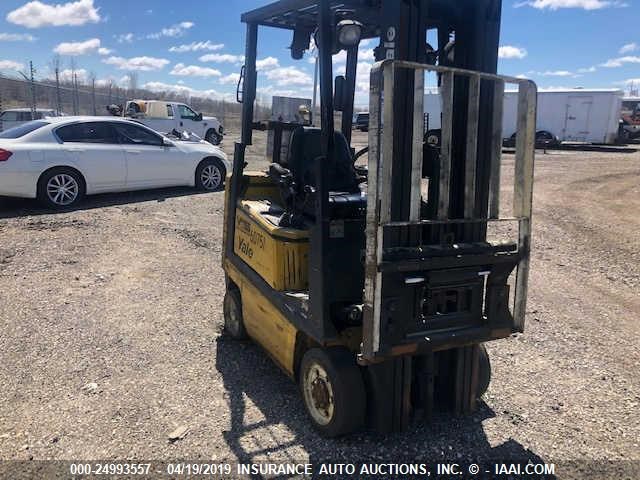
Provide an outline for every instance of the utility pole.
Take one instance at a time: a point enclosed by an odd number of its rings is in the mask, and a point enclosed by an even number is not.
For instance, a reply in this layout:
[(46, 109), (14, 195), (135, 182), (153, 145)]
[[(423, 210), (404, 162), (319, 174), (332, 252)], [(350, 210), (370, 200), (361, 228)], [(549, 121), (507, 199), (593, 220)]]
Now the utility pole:
[(60, 75), (59, 65), (56, 65), (55, 70), (56, 93), (57, 113), (59, 115), (61, 115), (62, 111), (62, 102), (61, 98), (60, 81), (59, 75)]
[(51, 65), (55, 75), (55, 89), (56, 103), (57, 113), (59, 116), (62, 112), (62, 103), (60, 83), (60, 68), (61, 62), (60, 57), (56, 55), (53, 59)]
[(73, 75), (73, 79), (74, 99), (74, 115), (79, 115), (79, 101), (78, 82), (78, 78), (76, 73), (74, 71)]
[(96, 83), (95, 75), (93, 75), (92, 78), (92, 106), (93, 116), (97, 116), (96, 104), (96, 100), (95, 81)]
[(77, 115), (76, 99), (75, 84), (75, 73), (72, 73), (71, 80), (71, 88), (72, 102), (72, 106), (73, 116)]
[(17, 72), (25, 79), (25, 81), (29, 84), (31, 92), (31, 119), (34, 120), (36, 115), (36, 97), (35, 74), (35, 70), (33, 66), (33, 62), (31, 60), (29, 63), (29, 75), (27, 75), (21, 71)]
[(35, 71), (32, 60), (29, 62), (30, 70), (30, 79), (32, 99), (31, 112), (32, 120), (35, 120), (36, 116), (36, 112), (37, 106), (36, 104), (37, 100), (36, 92), (35, 77)]

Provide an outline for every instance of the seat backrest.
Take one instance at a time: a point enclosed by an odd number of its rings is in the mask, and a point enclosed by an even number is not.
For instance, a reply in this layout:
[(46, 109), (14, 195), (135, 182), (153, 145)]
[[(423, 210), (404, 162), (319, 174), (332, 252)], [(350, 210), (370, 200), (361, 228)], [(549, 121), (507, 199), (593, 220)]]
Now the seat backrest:
[[(315, 160), (322, 155), (322, 136), (320, 128), (300, 127), (292, 132), (286, 167), (290, 169), (297, 183), (302, 186), (306, 185), (317, 186), (315, 175)], [(335, 131), (334, 136), (334, 144), (333, 161), (327, 165), (328, 171), (328, 191), (354, 192), (358, 189), (358, 178), (354, 167), (352, 154), (347, 141), (342, 133)]]

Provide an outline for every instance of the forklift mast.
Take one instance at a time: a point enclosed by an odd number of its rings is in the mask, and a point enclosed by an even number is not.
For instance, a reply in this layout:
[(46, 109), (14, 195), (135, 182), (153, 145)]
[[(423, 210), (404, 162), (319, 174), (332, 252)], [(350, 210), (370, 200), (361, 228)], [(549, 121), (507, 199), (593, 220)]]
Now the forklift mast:
[[(252, 144), (257, 80), (256, 61), (259, 26), (293, 31), (292, 58), (300, 59), (314, 37), (318, 50), (321, 106), (321, 156), (314, 159), (314, 220), (309, 227), (308, 304), (303, 314), (296, 314), (282, 298), (261, 287), (281, 312), (317, 346), (339, 345), (341, 332), (335, 322), (336, 307), (360, 308), (362, 324), (357, 361), (367, 368), (367, 383), (376, 394), (370, 408), (374, 417), (387, 424), (381, 430), (406, 427), (412, 397), (424, 398), (426, 412), (432, 409), (435, 354), (443, 351), (438, 367), (453, 384), (456, 411), (471, 411), (478, 386), (479, 344), (523, 331), (528, 280), (536, 104), (536, 86), (532, 81), (497, 75), (502, 0), (280, 0), (242, 15), (247, 27), (245, 61), (238, 90), (243, 104), (241, 141), (235, 144), (235, 159), (226, 212), (225, 259), (259, 287), (264, 283), (234, 252), (236, 205), (242, 186), (246, 147)], [(342, 22), (356, 22), (361, 30), (360, 38), (378, 41), (370, 77), (369, 112), (369, 157), (365, 216), (339, 219), (332, 215), (329, 171), (336, 161), (336, 137), (342, 134), (350, 146), (358, 59), (358, 44), (345, 48), (337, 45), (336, 34)], [(516, 85), (519, 95), (512, 215), (501, 216), (501, 196), (502, 108), (505, 84)], [(426, 74), (437, 79), (442, 104), (441, 137), (437, 150), (424, 142), (424, 96)], [(347, 54), (345, 76), (334, 80), (333, 55), (343, 48)], [(334, 114), (342, 111), (340, 132), (335, 133)], [(436, 34), (437, 46), (427, 44), (427, 34)], [(415, 396), (411, 386), (418, 377), (422, 379)], [(347, 300), (340, 288), (357, 293)], [(504, 241), (498, 242), (492, 240), (495, 231)]]

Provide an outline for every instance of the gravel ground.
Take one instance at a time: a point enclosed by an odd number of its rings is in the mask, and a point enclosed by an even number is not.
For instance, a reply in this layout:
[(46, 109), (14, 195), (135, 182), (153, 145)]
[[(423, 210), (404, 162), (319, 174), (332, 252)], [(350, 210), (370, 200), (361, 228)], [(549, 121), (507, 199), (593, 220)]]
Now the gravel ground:
[[(473, 461), (493, 456), (565, 463), (559, 478), (586, 477), (596, 466), (627, 471), (628, 479), (639, 474), (640, 335), (640, 153), (539, 152), (536, 165), (534, 246), (526, 334), (489, 344), (494, 373), (490, 389), (474, 415), (462, 419), (440, 414), (430, 426), (415, 420), (408, 432), (385, 437), (368, 432), (333, 441), (320, 439), (310, 427), (295, 385), (253, 344), (235, 342), (221, 336), (224, 278), (220, 260), (224, 194), (198, 194), (186, 188), (92, 197), (77, 211), (50, 215), (31, 201), (0, 198), (0, 459), (203, 459), (221, 461), (386, 461), (411, 458), (427, 461)], [(181, 426), (189, 430), (183, 439), (170, 443), (168, 435)], [(506, 157), (505, 176), (510, 176), (514, 161)], [(583, 463), (608, 459), (606, 464)], [(232, 154), (231, 140), (224, 147)]]

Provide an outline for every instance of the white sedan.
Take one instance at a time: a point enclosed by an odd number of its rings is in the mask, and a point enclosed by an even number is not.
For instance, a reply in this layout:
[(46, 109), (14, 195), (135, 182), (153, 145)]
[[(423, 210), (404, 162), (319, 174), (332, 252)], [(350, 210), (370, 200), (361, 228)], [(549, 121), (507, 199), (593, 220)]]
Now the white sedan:
[(48, 207), (58, 209), (74, 206), (86, 195), (109, 192), (119, 192), (175, 186), (191, 186), (206, 191), (220, 190), (231, 167), (226, 154), (219, 148), (197, 138), (193, 140), (172, 140), (134, 121), (108, 117), (60, 117), (33, 121), (0, 133), (0, 195), (38, 199)]

